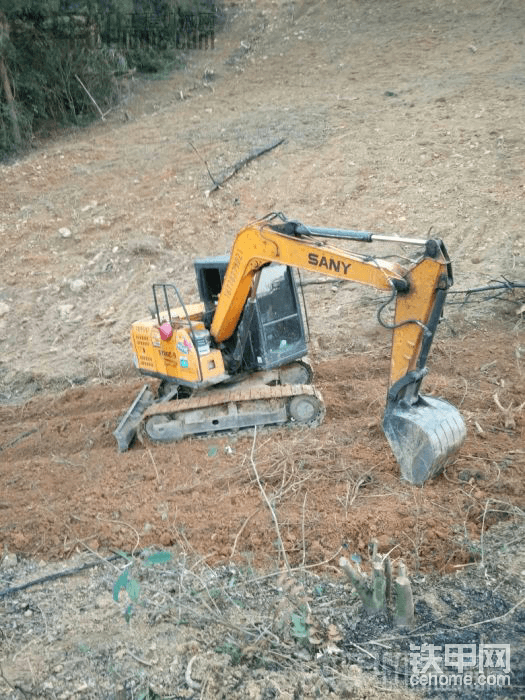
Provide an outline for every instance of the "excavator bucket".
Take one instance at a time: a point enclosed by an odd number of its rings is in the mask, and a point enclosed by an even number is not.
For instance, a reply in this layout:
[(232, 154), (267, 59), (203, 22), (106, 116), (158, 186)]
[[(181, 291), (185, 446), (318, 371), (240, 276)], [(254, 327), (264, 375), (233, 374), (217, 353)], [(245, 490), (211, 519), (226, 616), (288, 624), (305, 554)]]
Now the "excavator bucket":
[(445, 400), (429, 396), (418, 396), (416, 401), (411, 404), (405, 401), (389, 402), (383, 420), (383, 429), (392, 450), (401, 468), (402, 477), (413, 484), (418, 485), (439, 474), (462, 444), (466, 436), (466, 426), (458, 410)]

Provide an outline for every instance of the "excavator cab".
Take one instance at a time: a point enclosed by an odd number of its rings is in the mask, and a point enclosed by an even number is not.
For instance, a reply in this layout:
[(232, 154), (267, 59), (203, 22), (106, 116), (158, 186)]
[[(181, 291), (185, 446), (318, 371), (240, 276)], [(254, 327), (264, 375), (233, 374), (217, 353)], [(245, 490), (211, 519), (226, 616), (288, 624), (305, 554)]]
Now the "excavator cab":
[[(256, 294), (246, 305), (243, 315), (233, 336), (225, 342), (225, 360), (230, 374), (247, 371), (268, 370), (283, 366), (305, 356), (308, 352), (304, 320), (294, 272), (289, 266), (272, 263), (262, 268), (256, 289)], [(204, 321), (208, 329), (211, 324), (229, 261), (228, 255), (196, 260), (195, 269), (200, 297), (205, 306)]]

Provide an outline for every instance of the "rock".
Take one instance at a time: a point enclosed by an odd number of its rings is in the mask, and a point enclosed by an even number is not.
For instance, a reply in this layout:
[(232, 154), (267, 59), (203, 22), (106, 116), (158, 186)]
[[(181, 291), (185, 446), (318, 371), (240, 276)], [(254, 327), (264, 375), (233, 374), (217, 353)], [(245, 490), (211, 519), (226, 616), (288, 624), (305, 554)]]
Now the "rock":
[(3, 559), (2, 562), (2, 567), (6, 568), (8, 567), (12, 567), (16, 566), (18, 562), (16, 554), (12, 553), (7, 553)]
[(79, 293), (86, 289), (87, 285), (85, 281), (81, 279), (77, 279), (70, 281), (69, 286), (70, 290), (75, 293)]
[(0, 318), (4, 316), (9, 312), (10, 308), (8, 304), (4, 302), (0, 302)]
[(59, 229), (58, 233), (59, 233), (61, 237), (66, 239), (72, 237), (72, 233), (70, 229), (66, 227), (63, 227)]
[(99, 251), (99, 252), (95, 254), (93, 258), (88, 262), (89, 267), (97, 262), (98, 262), (103, 255), (103, 251)]
[(63, 304), (58, 307), (59, 316), (60, 315), (61, 320), (66, 320), (71, 312), (75, 307), (74, 304)]
[(95, 607), (98, 609), (104, 609), (109, 607), (113, 607), (114, 603), (113, 598), (109, 594), (105, 593), (98, 596), (95, 601)]
[(167, 532), (163, 532), (160, 538), (160, 543), (164, 546), (170, 546), (172, 543), (172, 539), (171, 535)]

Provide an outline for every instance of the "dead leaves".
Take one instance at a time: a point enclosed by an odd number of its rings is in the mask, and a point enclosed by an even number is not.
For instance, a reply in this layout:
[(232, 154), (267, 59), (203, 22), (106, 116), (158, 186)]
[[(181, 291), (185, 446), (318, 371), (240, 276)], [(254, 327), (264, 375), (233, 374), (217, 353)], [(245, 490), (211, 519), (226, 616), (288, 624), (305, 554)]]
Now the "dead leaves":
[(337, 645), (343, 638), (341, 631), (328, 617), (321, 617), (313, 612), (310, 604), (314, 601), (306, 592), (304, 586), (286, 572), (282, 572), (276, 583), (283, 593), (276, 607), (274, 618), (274, 628), (280, 635), (296, 641), (304, 650), (315, 651), (317, 656), (324, 653), (332, 654), (342, 652)]

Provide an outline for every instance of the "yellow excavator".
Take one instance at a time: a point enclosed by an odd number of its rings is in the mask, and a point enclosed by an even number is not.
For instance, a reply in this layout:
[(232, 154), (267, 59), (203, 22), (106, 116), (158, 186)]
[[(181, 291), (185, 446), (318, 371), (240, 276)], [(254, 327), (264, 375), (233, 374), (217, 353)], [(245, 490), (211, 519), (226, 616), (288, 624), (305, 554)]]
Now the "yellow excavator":
[[(200, 303), (186, 305), (174, 284), (154, 284), (152, 317), (132, 323), (131, 338), (134, 365), (144, 375), (161, 380), (156, 392), (145, 385), (114, 431), (120, 452), (128, 449), (138, 432), (157, 443), (257, 426), (292, 424), (318, 426), (325, 412), (321, 393), (312, 386), (312, 370), (305, 359), (308, 353), (306, 317), (295, 270), (308, 270), (337, 279), (360, 283), (388, 293), (388, 299), (382, 302), (377, 315), (380, 323), (393, 331), (389, 384), (383, 423), (384, 433), (401, 468), (401, 476), (413, 484), (421, 484), (439, 473), (460, 447), (466, 436), (465, 424), (457, 409), (441, 398), (420, 395), (420, 386), (427, 371), (426, 362), (442, 313), (447, 291), (453, 282), (451, 263), (441, 239), (413, 239), (352, 230), (312, 227), (274, 213), (243, 228), (237, 235), (230, 255), (199, 259), (194, 262)], [(416, 254), (404, 266), (397, 261), (348, 252), (334, 244), (334, 240), (368, 243), (384, 241), (416, 246)], [(383, 315), (388, 305), (394, 304), (393, 320), (386, 322)]]

